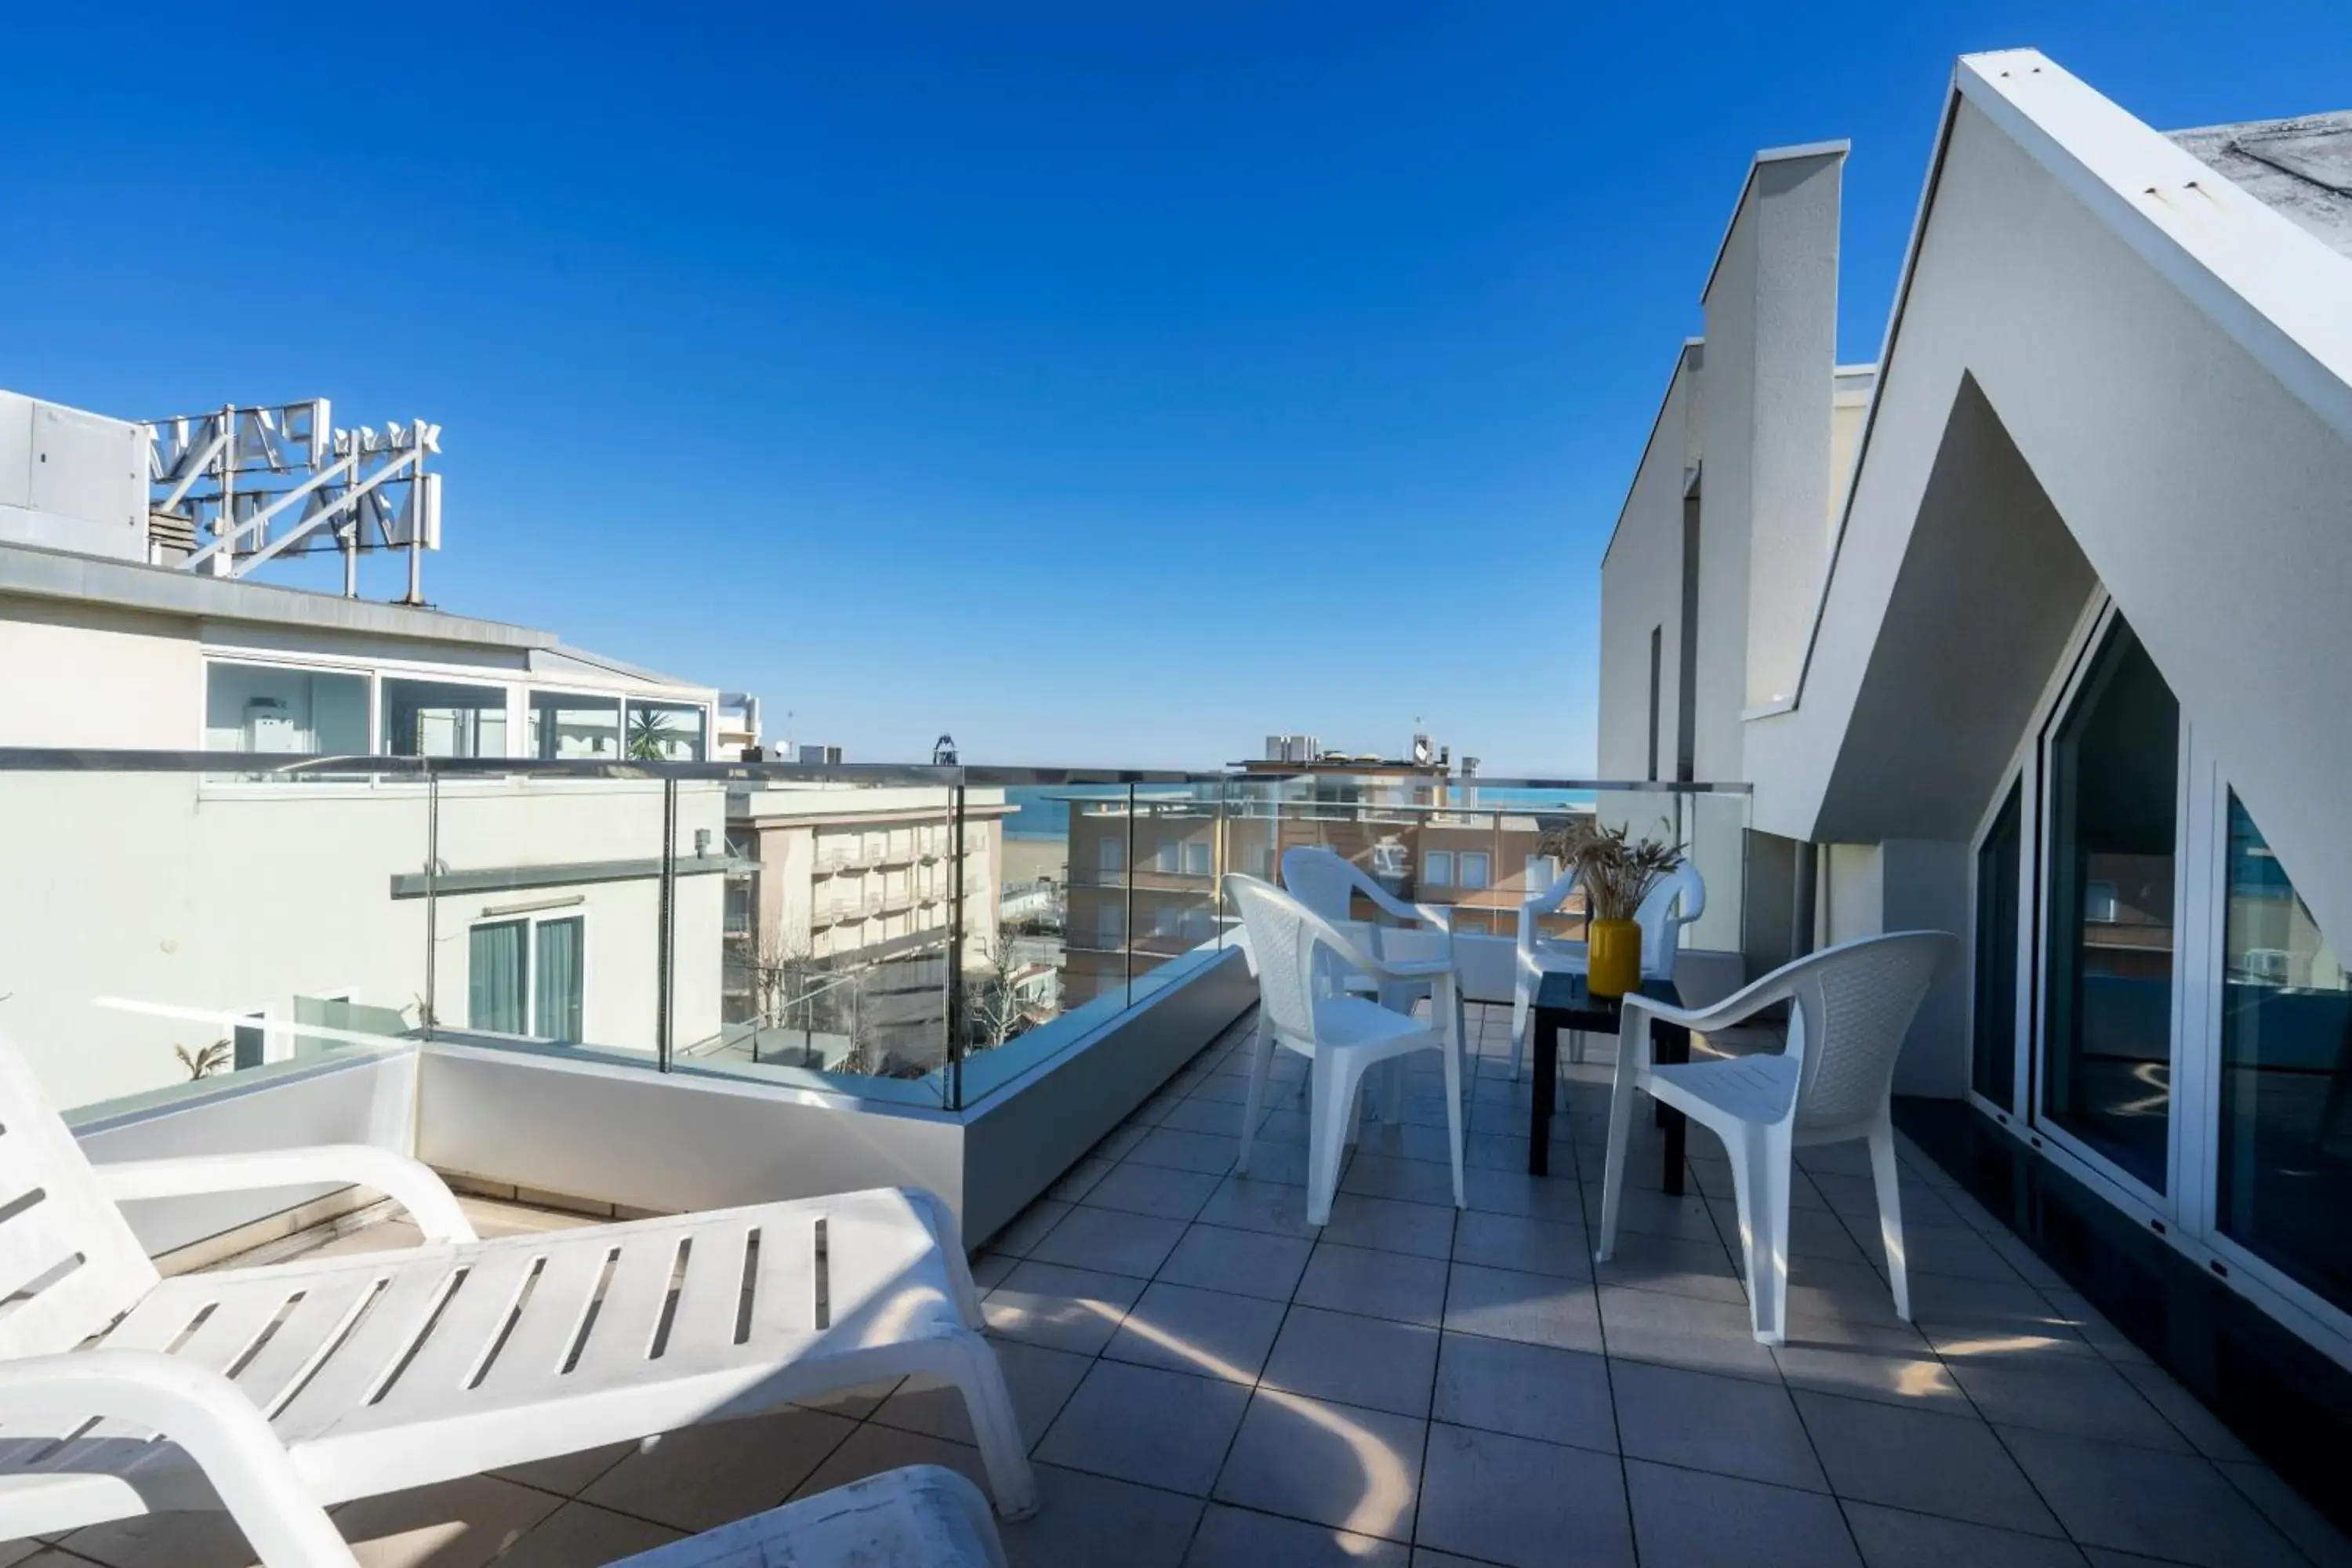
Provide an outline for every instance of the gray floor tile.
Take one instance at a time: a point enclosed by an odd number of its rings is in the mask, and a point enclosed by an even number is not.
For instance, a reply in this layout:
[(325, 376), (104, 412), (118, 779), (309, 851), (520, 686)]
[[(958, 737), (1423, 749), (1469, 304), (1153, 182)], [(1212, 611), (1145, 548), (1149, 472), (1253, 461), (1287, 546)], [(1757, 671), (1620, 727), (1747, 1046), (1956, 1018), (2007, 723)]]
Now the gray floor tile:
[(1097, 1143), (1089, 1152), (1093, 1157), (1115, 1161), (1122, 1158), (1139, 1143), (1150, 1130), (1149, 1125), (1130, 1121), (1115, 1129)]
[(1414, 1418), (1261, 1390), (1254, 1398), (1213, 1491), (1215, 1500), (1331, 1526), (1351, 1532), (1396, 1540), (1411, 1539), (1427, 1423)]
[(1608, 1364), (1597, 1354), (1473, 1335), (1446, 1333), (1441, 1344), (1432, 1415), (1436, 1421), (1560, 1444), (1612, 1452), (1619, 1446)]
[[(1090, 1367), (1086, 1356), (1001, 1339), (993, 1348), (1009, 1389), (1025, 1443), (1032, 1446), (1040, 1438)], [(907, 1379), (870, 1418), (884, 1425), (968, 1444), (976, 1442), (962, 1394), (942, 1378), (925, 1373)]]
[(1319, 1232), (1322, 1241), (1443, 1259), (1450, 1256), (1458, 1213), (1449, 1204), (1431, 1205), (1373, 1197), (1342, 1192), (1335, 1197), (1328, 1224)]
[(983, 1312), (992, 1335), (1087, 1355), (1097, 1353), (1110, 1339), (1125, 1312), (1144, 1289), (1145, 1281), (1134, 1278), (1028, 1261), (1017, 1266), (983, 1301)]
[(1297, 1303), (1434, 1326), (1443, 1319), (1449, 1266), (1444, 1260), (1392, 1252), (1336, 1245), (1327, 1241), (1316, 1247), (1294, 1298)]
[(1024, 1257), (1070, 1211), (1070, 1203), (1052, 1198), (1041, 1198), (1031, 1204), (991, 1238), (988, 1244), (991, 1250), (1014, 1257)]
[(1774, 1384), (1619, 1360), (1610, 1367), (1622, 1445), (1625, 1456), (1810, 1490), (1827, 1490), (1827, 1483), (1788, 1392)]
[(1441, 1425), (1431, 1427), (1417, 1543), (1513, 1568), (1547, 1568), (1569, 1563), (1597, 1567), (1634, 1563), (1621, 1463), (1612, 1455), (1555, 1446), (1493, 1432)]
[(1628, 1359), (1779, 1382), (1780, 1373), (1769, 1348), (1755, 1341), (1748, 1307), (1661, 1292), (1603, 1287), (1597, 1292), (1607, 1352), (1613, 1359)]
[(1074, 1208), (1030, 1252), (1031, 1260), (1148, 1279), (1157, 1272), (1185, 1232), (1184, 1222), (1081, 1205)]
[(1194, 1495), (1207, 1492), (1250, 1397), (1246, 1390), (1228, 1383), (1112, 1362), (1097, 1362), (1034, 1450), (1038, 1460)]
[(583, 1490), (581, 1500), (688, 1531), (703, 1531), (777, 1504), (858, 1428), (840, 1416), (797, 1409), (785, 1415), (689, 1427), (668, 1434), (651, 1447), (630, 1455)]
[(1231, 1169), (1238, 1152), (1238, 1136), (1242, 1108), (1236, 1104), (1229, 1109), (1233, 1123), (1231, 1130), (1222, 1134), (1183, 1131), (1163, 1124), (1151, 1130), (1127, 1155), (1123, 1163), (1168, 1167), (1222, 1176)]
[(1851, 1500), (1843, 1504), (1846, 1516), (1867, 1568), (2084, 1568), (2084, 1555), (2069, 1542)]
[(2091, 1356), (2096, 1352), (2074, 1330), (2069, 1321), (2038, 1292), (2023, 1284), (1973, 1280), (1952, 1276), (1920, 1276), (1910, 1282), (1916, 1325), (1941, 1354), (1950, 1357), (1980, 1354), (2011, 1355), (2027, 1348)]
[(1257, 1175), (1226, 1177), (1196, 1219), (1223, 1226), (1312, 1239), (1319, 1233), (1305, 1220), (1306, 1192), (1303, 1186), (1281, 1183)]
[[(1816, 1258), (1793, 1258), (1790, 1262), (1786, 1310), (1792, 1315), (1892, 1328), (1904, 1328), (1905, 1321), (1895, 1310), (1891, 1288), (1886, 1279), (1867, 1263), (1841, 1263)], [(1915, 1294), (1920, 1288), (1919, 1279), (1911, 1281)]]
[(1081, 1201), (1084, 1205), (1189, 1222), (1197, 1215), (1221, 1184), (1222, 1177), (1181, 1169), (1138, 1163), (1131, 1161), (1118, 1165), (1092, 1185)]
[(2253, 1453), (2214, 1413), (2168, 1374), (2153, 1365), (2109, 1361), (2120, 1373), (2179, 1431), (2185, 1439), (2198, 1451), (2215, 1460), (2251, 1461)]
[(1327, 1527), (1212, 1502), (1184, 1560), (1186, 1568), (1408, 1568), (1410, 1550), (1403, 1544)]
[(792, 1493), (793, 1501), (887, 1470), (916, 1464), (937, 1464), (962, 1474), (989, 1496), (984, 1470), (977, 1448), (935, 1436), (867, 1424), (861, 1426)]
[(1915, 1329), (1791, 1316), (1784, 1342), (1772, 1352), (1790, 1387), (1916, 1408), (1941, 1408), (1960, 1415), (1973, 1413), (1948, 1369)]
[(1057, 1201), (1073, 1204), (1082, 1200), (1092, 1188), (1116, 1166), (1116, 1161), (1090, 1156), (1080, 1159), (1047, 1189), (1047, 1196)]
[(1794, 1398), (1833, 1490), (1842, 1497), (2037, 1534), (2058, 1535), (2058, 1523), (1991, 1428), (1977, 1419), (1800, 1392)]
[(2189, 1451), (2188, 1440), (2115, 1367), (2087, 1357), (2048, 1353), (2008, 1358), (1988, 1355), (1957, 1359), (1948, 1363), (1953, 1376), (1983, 1416), (1995, 1424), (2034, 1427), (2116, 1442), (2177, 1451)]
[(1352, 1160), (1339, 1186), (1343, 1193), (1450, 1207), (1454, 1198), (1450, 1167), (1423, 1161), (1395, 1158), (1360, 1152)]
[(1428, 1412), (1438, 1349), (1438, 1331), (1418, 1325), (1293, 1304), (1264, 1370), (1262, 1385), (1316, 1399), (1418, 1416)]
[(2221, 1473), (2319, 1568), (2344, 1568), (2352, 1563), (2352, 1541), (2305, 1499), (2267, 1466), (2256, 1461), (2221, 1463)]
[(1544, 1176), (1530, 1175), (1522, 1168), (1517, 1171), (1480, 1169), (1465, 1173), (1465, 1196), (1468, 1209), (1569, 1224), (1582, 1224), (1583, 1215), (1580, 1186), (1571, 1169), (1564, 1171), (1557, 1161), (1553, 1173)]
[(1592, 1276), (1599, 1284), (1675, 1294), (1743, 1306), (1748, 1298), (1729, 1256), (1719, 1243), (1629, 1232), (1622, 1234), (1611, 1260), (1592, 1267)]
[(684, 1532), (577, 1501), (566, 1502), (495, 1560), (499, 1568), (578, 1568), (581, 1564), (606, 1563), (656, 1548), (684, 1537)]
[(1168, 1258), (1159, 1276), (1169, 1282), (1278, 1300), (1287, 1300), (1295, 1289), (1313, 1247), (1305, 1238), (1196, 1223), (1188, 1230)]
[[(1202, 1134), (1227, 1141), (1229, 1158), (1237, 1143), (1244, 1116), (1244, 1106), (1203, 1100), (1188, 1100), (1169, 1112), (1159, 1123), (1162, 1129)], [(1281, 1098), (1281, 1086), (1270, 1084), (1265, 1106), (1261, 1110), (1260, 1132), (1263, 1137), (1265, 1115)]]
[(1038, 1489), (1039, 1510), (1027, 1521), (998, 1524), (1011, 1568), (1071, 1568), (1077, 1564), (1116, 1563), (1120, 1568), (1177, 1568), (1203, 1507), (1197, 1499), (1050, 1465), (1033, 1465)]
[(1174, 1284), (1164, 1279), (1149, 1286), (1102, 1352), (1106, 1358), (1254, 1384), (1285, 1317), (1286, 1306), (1279, 1301)]
[(1459, 1215), (1454, 1230), (1454, 1258), (1456, 1262), (1580, 1279), (1591, 1279), (1593, 1271), (1590, 1237), (1580, 1224), (1565, 1224), (1474, 1209)]
[(2077, 1543), (2137, 1552), (2210, 1568), (2299, 1563), (2302, 1558), (2263, 1515), (2208, 1461), (2195, 1455), (2168, 1453), (2032, 1429), (2002, 1426), (1999, 1435)]
[[(1704, 1198), (1690, 1194), (1675, 1199), (1655, 1191), (1629, 1187), (1621, 1199), (1619, 1233), (1638, 1233), (1721, 1244), (1723, 1239)], [(1582, 1220), (1597, 1238), (1602, 1197), (1602, 1184), (1598, 1174), (1582, 1184)]]
[(1448, 1331), (1592, 1352), (1602, 1350), (1601, 1322), (1592, 1287), (1578, 1280), (1455, 1263), (1452, 1268), (1444, 1326)]
[(1835, 1568), (1842, 1564), (1859, 1565), (1861, 1560), (1838, 1503), (1829, 1496), (1628, 1459), (1624, 1466), (1636, 1540), (1644, 1568), (1754, 1568), (1769, 1564), (1797, 1568)]

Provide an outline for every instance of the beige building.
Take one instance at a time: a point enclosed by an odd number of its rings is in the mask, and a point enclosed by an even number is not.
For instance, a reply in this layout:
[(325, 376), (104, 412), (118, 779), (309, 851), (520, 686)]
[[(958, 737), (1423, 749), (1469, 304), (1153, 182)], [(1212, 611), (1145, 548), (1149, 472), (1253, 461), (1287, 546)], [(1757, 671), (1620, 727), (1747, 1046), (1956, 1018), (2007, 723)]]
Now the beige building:
[[(1231, 786), (1203, 785), (1199, 795), (1144, 799), (1072, 799), (1069, 815), (1064, 1003), (1076, 1006), (1215, 936), (1225, 919), (1219, 879), (1231, 870), (1278, 881), (1280, 858), (1295, 847), (1322, 846), (1340, 853), (1402, 898), (1453, 910), (1456, 931), (1510, 934), (1526, 897), (1550, 887), (1558, 864), (1538, 850), (1547, 823), (1534, 815), (1477, 805), (1475, 787), (1441, 768), (1391, 762), (1339, 762), (1326, 764), (1251, 763)], [(1568, 910), (1572, 924), (1581, 895), (1572, 895)]]
[[(955, 839), (947, 792), (938, 788), (774, 784), (729, 792), (726, 836), (732, 866), (727, 889), (723, 1010), (738, 1044), (768, 1060), (770, 1032), (790, 1035), (775, 1043), (792, 1065), (833, 1068), (855, 1054), (866, 1070), (913, 1073), (936, 1066), (945, 1047), (945, 972)], [(967, 790), (963, 819), (963, 958), (968, 975), (990, 966), (998, 941), (1003, 820), (1013, 810), (1000, 789)]]

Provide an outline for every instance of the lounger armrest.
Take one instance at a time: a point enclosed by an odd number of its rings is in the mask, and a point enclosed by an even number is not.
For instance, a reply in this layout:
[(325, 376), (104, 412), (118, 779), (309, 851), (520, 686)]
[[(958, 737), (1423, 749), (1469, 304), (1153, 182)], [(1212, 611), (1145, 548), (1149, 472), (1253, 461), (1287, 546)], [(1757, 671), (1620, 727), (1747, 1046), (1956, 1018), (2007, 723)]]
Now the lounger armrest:
[(368, 1144), (342, 1144), (100, 1163), (93, 1168), (104, 1191), (118, 1203), (205, 1194), (263, 1190), (317, 1184), (344, 1184), (380, 1191), (398, 1202), (409, 1214), (428, 1242), (472, 1242), (478, 1237), (446, 1184), (428, 1167), (408, 1156)]
[(100, 1349), (0, 1363), (0, 1424), (17, 1429), (67, 1428), (93, 1417), (117, 1421), (156, 1433), (183, 1449), (204, 1474), (256, 1553), (267, 1563), (356, 1568), (356, 1561), (257, 1405), (225, 1376), (209, 1367), (157, 1352)]

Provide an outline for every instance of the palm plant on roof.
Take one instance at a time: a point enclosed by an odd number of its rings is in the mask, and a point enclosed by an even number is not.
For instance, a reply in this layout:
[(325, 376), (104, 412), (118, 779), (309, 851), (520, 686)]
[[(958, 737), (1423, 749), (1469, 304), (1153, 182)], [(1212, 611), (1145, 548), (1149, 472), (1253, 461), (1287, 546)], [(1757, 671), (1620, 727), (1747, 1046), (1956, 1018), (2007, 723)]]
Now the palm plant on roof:
[(668, 713), (651, 708), (633, 706), (629, 709), (625, 756), (632, 761), (661, 762), (669, 758), (671, 746), (679, 737), (678, 730)]

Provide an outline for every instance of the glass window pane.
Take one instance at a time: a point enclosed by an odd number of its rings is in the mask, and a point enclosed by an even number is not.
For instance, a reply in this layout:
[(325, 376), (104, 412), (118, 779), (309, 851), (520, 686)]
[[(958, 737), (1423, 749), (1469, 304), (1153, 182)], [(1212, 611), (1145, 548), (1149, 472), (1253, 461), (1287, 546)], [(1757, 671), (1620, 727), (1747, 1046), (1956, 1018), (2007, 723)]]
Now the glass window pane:
[(632, 700), (628, 702), (626, 755), (632, 761), (689, 762), (704, 760), (706, 711), (698, 705)]
[(551, 692), (533, 692), (530, 699), (529, 754), (542, 760), (588, 759), (616, 760), (620, 754), (621, 707), (618, 698), (598, 698)]
[(2343, 1218), (2352, 1208), (2352, 981), (2244, 807), (2232, 794), (2229, 803), (2224, 959), (2221, 989), (2221, 1066), (2217, 1215), (2221, 1230), (2340, 1308), (2352, 1309), (2352, 1229)]
[(1185, 871), (1188, 875), (1204, 877), (1210, 875), (1212, 870), (1212, 846), (1206, 840), (1192, 840), (1184, 845)]
[(2179, 766), (2179, 708), (2162, 677), (2129, 627), (2118, 617), (2050, 745), (2051, 833), (2043, 1107), (2047, 1118), (2158, 1192), (2167, 1189)]
[(362, 755), (368, 754), (368, 681), (363, 675), (215, 662), (207, 667), (205, 749), (232, 752)]
[(1106, 875), (1116, 874), (1122, 869), (1124, 847), (1122, 839), (1107, 836), (1098, 841), (1099, 870)]
[(1490, 857), (1486, 851), (1465, 851), (1459, 857), (1460, 884), (1466, 889), (1484, 889), (1490, 883)]
[(383, 751), (386, 755), (463, 758), (507, 756), (507, 695), (501, 689), (467, 684), (387, 678), (382, 683)]
[(1431, 851), (1424, 856), (1423, 884), (1433, 887), (1449, 887), (1453, 881), (1453, 855), (1447, 851)]
[(475, 925), (468, 932), (468, 1026), (475, 1029), (516, 1034), (527, 1033), (524, 983), (528, 933), (524, 921), (511, 921)]
[(2021, 781), (2013, 784), (1978, 854), (1974, 960), (1972, 1084), (1977, 1093), (2004, 1110), (2013, 1111), (2019, 928), (2021, 877)]
[(543, 1038), (570, 1042), (581, 1040), (584, 973), (582, 960), (584, 922), (581, 917), (540, 921), (534, 933), (533, 971), (534, 1021), (532, 1032)]

